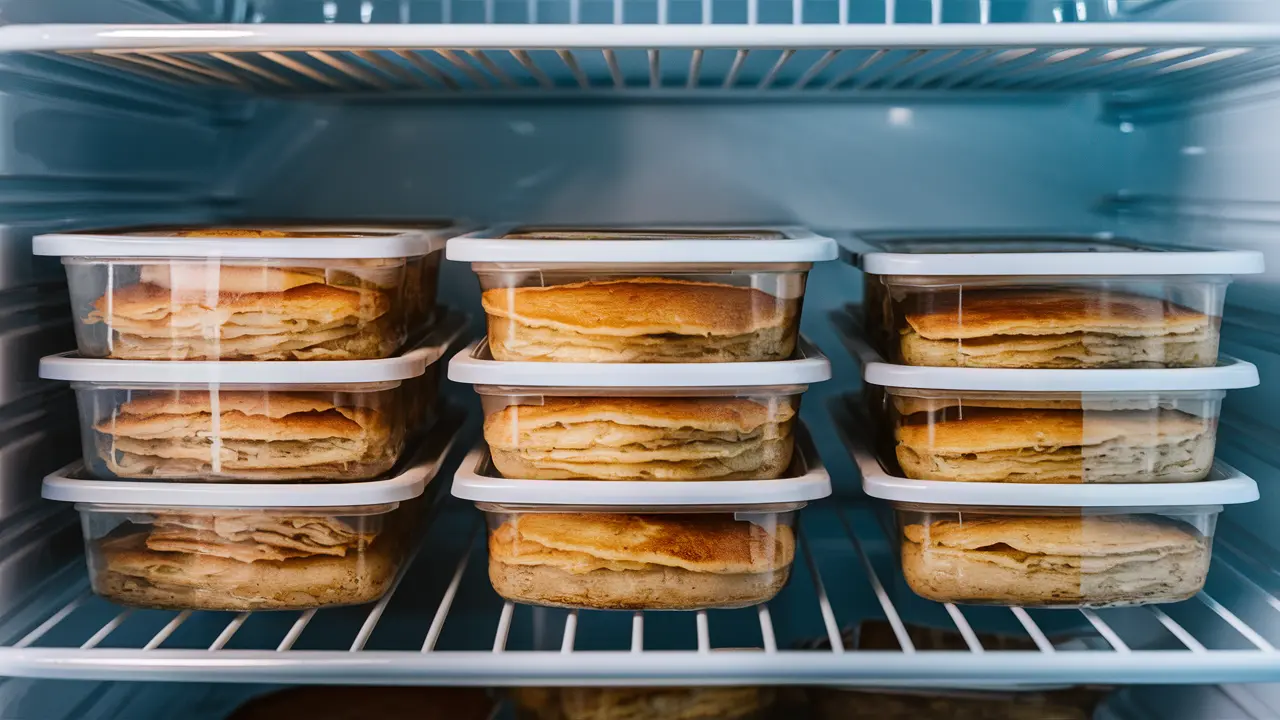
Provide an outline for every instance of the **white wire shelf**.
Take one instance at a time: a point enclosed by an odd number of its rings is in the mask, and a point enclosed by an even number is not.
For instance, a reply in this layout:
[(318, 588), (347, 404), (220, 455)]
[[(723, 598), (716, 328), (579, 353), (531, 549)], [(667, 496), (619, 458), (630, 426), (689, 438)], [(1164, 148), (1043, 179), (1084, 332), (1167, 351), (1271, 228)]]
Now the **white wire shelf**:
[(1018, 93), (1133, 92), (1164, 99), (1207, 93), (1273, 78), (1280, 67), (1280, 24), (1145, 23), (861, 24), (847, 22), (847, 12), (829, 22), (813, 22), (804, 17), (805, 2), (795, 2), (786, 24), (636, 23), (615, 14), (613, 24), (538, 23), (535, 16), (507, 24), (335, 24), (115, 26), (97, 25), (15, 26), (0, 28), (0, 51), (34, 59), (38, 72), (102, 70), (124, 81), (268, 96), (416, 96), (471, 97), (671, 95), (756, 95), (826, 98), (924, 93)]
[[(123, 609), (90, 594), (78, 564), (43, 582), (23, 605), (7, 609), (0, 624), (0, 676), (142, 681), (481, 685), (777, 683), (781, 684), (991, 686), (1055, 683), (1169, 683), (1272, 682), (1280, 680), (1280, 598), (1254, 580), (1237, 548), (1250, 547), (1245, 540), (1223, 541), (1206, 591), (1189, 602), (1168, 606), (1076, 612), (942, 606), (914, 597), (901, 582), (873, 507), (834, 499), (804, 510), (802, 544), (790, 585), (770, 604), (735, 611), (627, 613), (541, 609), (503, 603), (488, 586), (481, 517), (459, 501), (449, 499), (408, 572), (389, 597), (372, 606), (303, 612), (257, 613), (167, 612)], [(841, 630), (866, 619), (888, 620), (901, 646), (896, 650), (858, 650), (847, 645)], [(968, 651), (917, 650), (903, 622), (952, 629), (967, 638)], [(1019, 633), (1038, 649), (1006, 650), (983, 647), (980, 632)], [(825, 649), (798, 649), (823, 637)], [(1054, 644), (1066, 634), (1076, 639), (1067, 644)]]

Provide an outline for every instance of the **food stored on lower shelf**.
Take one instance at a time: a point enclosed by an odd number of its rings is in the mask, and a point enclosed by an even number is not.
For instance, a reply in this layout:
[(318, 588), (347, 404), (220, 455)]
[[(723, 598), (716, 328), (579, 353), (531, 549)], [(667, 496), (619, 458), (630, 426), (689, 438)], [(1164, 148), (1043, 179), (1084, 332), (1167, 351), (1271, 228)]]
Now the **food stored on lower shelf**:
[(1223, 505), (1250, 502), (1259, 498), (1256, 482), (1219, 461), (1206, 482), (1142, 485), (1023, 485), (1004, 483), (957, 483), (899, 478), (886, 473), (854, 431), (846, 437), (863, 478), (863, 489), (869, 496), (889, 501), (895, 512), (902, 571), (909, 587), (924, 598), (941, 602), (1049, 607), (1104, 607), (1174, 602), (1190, 598), (1203, 588), (1212, 556), (1211, 548), (1217, 519)]
[(1263, 272), (1262, 254), (1251, 251), (1217, 251), (1153, 246), (1111, 236), (1040, 236), (961, 233), (910, 234), (888, 233), (850, 238), (848, 243), (854, 263), (866, 273), (864, 309), (871, 338), (890, 361), (919, 366), (1011, 368), (1118, 368), (1207, 367), (1216, 364), (1225, 292), (1234, 276)]
[(35, 253), (62, 257), (68, 276), (79, 352), (86, 357), (140, 360), (232, 360), (249, 361), (378, 359), (392, 356), (427, 317), (434, 304), (433, 264), (438, 265), (443, 236), (417, 230), (270, 227), (264, 228), (164, 228), (42, 235), (34, 241)]
[(448, 242), (448, 259), (470, 262), (481, 282), (490, 348), (496, 360), (596, 363), (710, 363), (772, 361), (789, 359), (795, 349), (807, 273), (814, 262), (836, 258), (835, 241), (795, 228), (562, 228), (507, 226), (465, 235)]
[(1227, 389), (1250, 387), (1259, 383), (1254, 365), (1224, 356), (1215, 367), (1168, 369), (1097, 369), (1093, 370), (930, 368), (888, 364), (860, 337), (857, 325), (842, 322), (846, 343), (862, 363), (866, 401), (884, 466), (913, 479), (965, 482), (1040, 483), (1158, 483), (1202, 481), (1209, 475), (1213, 461), (1222, 401)]
[(389, 479), (345, 485), (269, 485), (128, 483), (85, 479), (78, 463), (49, 476), (43, 485), (45, 498), (73, 502), (81, 515), (88, 569), (94, 593), (128, 606), (180, 610), (294, 610), (365, 603), (377, 600), (389, 590), (407, 556), (423, 508), (418, 500), (435, 474), (449, 443), (433, 440), (414, 462)]
[(752, 605), (772, 599), (788, 580), (796, 548), (795, 515), (808, 502), (831, 494), (830, 480), (805, 432), (800, 429), (797, 456), (786, 477), (772, 480), (696, 481), (682, 483), (571, 481), (503, 478), (495, 473), (483, 445), (466, 458), (454, 478), (453, 495), (475, 502), (488, 519), (489, 579), (496, 591), (509, 601), (558, 607), (639, 610), (728, 608)]
[(778, 693), (773, 687), (694, 687), (652, 688), (638, 687), (600, 688), (518, 688), (511, 693), (519, 720), (607, 720), (627, 718), (633, 720), (765, 720), (773, 709)]
[(406, 439), (434, 420), (439, 375), (427, 373), (462, 330), (462, 319), (454, 315), (423, 337), (414, 349), (389, 359), (333, 362), (210, 362), (170, 363), (84, 358), (72, 352), (46, 358), (41, 363), (42, 377), (71, 381), (79, 405), (83, 458), (87, 469), (95, 478), (131, 480), (278, 482), (285, 481), (338, 482), (370, 480), (392, 469), (405, 450)]
[(803, 504), (693, 508), (539, 507), (481, 503), (477, 506), (486, 513), (489, 529), (489, 580), (499, 595), (509, 600), (543, 606), (633, 610), (735, 608), (766, 602), (786, 584), (795, 555), (795, 513)]
[(894, 503), (900, 535), (902, 571), (909, 587), (920, 596), (939, 602), (1014, 605), (1029, 607), (1102, 607), (1176, 602), (1190, 598), (1203, 588), (1211, 559), (1211, 545), (1219, 506), (1172, 507), (1159, 512), (1108, 508), (1007, 508)]

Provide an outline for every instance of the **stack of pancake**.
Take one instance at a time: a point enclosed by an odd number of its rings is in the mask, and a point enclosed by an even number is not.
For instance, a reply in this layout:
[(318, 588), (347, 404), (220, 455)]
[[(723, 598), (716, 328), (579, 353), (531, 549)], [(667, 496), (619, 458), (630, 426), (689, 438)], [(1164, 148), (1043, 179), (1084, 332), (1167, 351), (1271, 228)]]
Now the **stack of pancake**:
[(94, 426), (99, 435), (98, 450), (111, 474), (123, 478), (200, 479), (230, 476), (245, 480), (322, 479), (365, 479), (391, 468), (403, 446), (403, 429), (380, 409), (357, 406), (335, 406), (335, 393), (260, 391), (225, 391), (216, 394), (217, 418), (208, 391), (187, 391), (138, 394)]
[(1210, 559), (1210, 543), (1190, 524), (1158, 515), (1012, 516), (966, 513), (962, 520), (937, 520), (905, 525), (901, 567), (909, 585), (918, 595), (940, 602), (994, 603), (1035, 606), (1102, 606), (1177, 601), (1191, 597), (1204, 586)]
[(962, 417), (939, 419), (934, 417), (896, 427), (896, 458), (908, 478), (968, 482), (1079, 483), (1186, 482), (1203, 480), (1212, 469), (1216, 432), (1215, 421), (1170, 409), (1134, 410), (1027, 409), (975, 407), (966, 402)]
[[(210, 260), (206, 262), (169, 262), (141, 265), (139, 283), (109, 288), (83, 320), (87, 325), (105, 323), (111, 332), (110, 357), (143, 360), (331, 360), (387, 357), (403, 343), (405, 330), (400, 312), (392, 313), (393, 298), (398, 301), (407, 277), (403, 260), (371, 260), (314, 261), (305, 267), (277, 267), (259, 263)], [(291, 237), (307, 234), (268, 230), (214, 229), (173, 233), (180, 237)]]
[(338, 519), (324, 516), (225, 511), (208, 513), (156, 514), (149, 530), (128, 523), (99, 542), (102, 571), (94, 574), (95, 592), (132, 605), (161, 608), (238, 610), (306, 608), (320, 605), (353, 604), (376, 600), (390, 583), (397, 565), (390, 553), (394, 542), (364, 528), (355, 528)]
[(482, 303), (488, 318), (489, 347), (494, 359), (502, 361), (610, 362), (726, 362), (786, 360), (795, 349), (800, 307), (800, 300), (786, 300), (750, 287), (653, 277), (592, 281), (542, 287), (498, 288), (483, 292)]
[(774, 596), (786, 582), (796, 545), (791, 528), (782, 524), (768, 528), (728, 515), (671, 514), (653, 515), (551, 513), (512, 514), (489, 536), (490, 582), (501, 596), (513, 600), (538, 604), (611, 609), (680, 609), (694, 607), (742, 607), (762, 601)]
[(789, 396), (768, 399), (649, 397), (545, 397), (542, 405), (511, 405), (486, 417), (483, 431), (497, 470), (506, 477), (538, 479), (656, 480), (660, 481), (766, 479), (779, 478), (790, 465), (793, 447), (792, 428), (797, 409)]
[(1064, 289), (1040, 290), (975, 290), (939, 292), (908, 297), (900, 349), (902, 361), (909, 365), (1026, 368), (1185, 367), (1211, 366), (1217, 361), (1218, 327), (1204, 314), (1163, 299), (1122, 293)]

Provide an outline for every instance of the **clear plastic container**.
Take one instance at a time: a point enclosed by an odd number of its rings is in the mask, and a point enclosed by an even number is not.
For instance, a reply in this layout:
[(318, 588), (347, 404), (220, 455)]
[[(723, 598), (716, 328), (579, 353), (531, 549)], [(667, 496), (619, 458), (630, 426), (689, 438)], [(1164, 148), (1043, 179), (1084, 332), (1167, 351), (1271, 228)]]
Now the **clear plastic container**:
[(432, 263), (439, 263), (439, 239), (417, 230), (241, 228), (165, 229), (40, 236), (34, 246), (37, 254), (62, 256), (67, 271), (79, 350), (82, 356), (139, 360), (341, 360), (386, 358), (395, 353), (405, 342), (413, 326), (427, 321), (434, 298)]
[(1176, 602), (1192, 597), (1203, 588), (1210, 563), (1212, 541), (1220, 506), (1184, 506), (1157, 508), (988, 507), (894, 502), (901, 552), (902, 572), (909, 587), (918, 595), (938, 602), (1072, 608), (1126, 606)]
[(887, 364), (858, 334), (859, 328), (850, 323), (840, 323), (846, 345), (862, 364), (871, 433), (885, 466), (917, 480), (993, 483), (1075, 484), (1080, 483), (1176, 483), (1200, 481), (1209, 475), (1213, 462), (1221, 404), (1226, 390), (1256, 386), (1259, 374), (1252, 364), (1224, 356), (1216, 367), (1173, 369), (1098, 369), (1090, 371), (1043, 369), (936, 368)]
[(793, 432), (804, 386), (683, 390), (668, 390), (663, 394), (640, 394), (635, 391), (585, 390), (476, 386), (484, 411), (484, 437), (492, 453), (494, 465), (504, 477), (543, 480), (565, 479), (631, 481), (769, 480), (781, 477), (790, 466), (794, 447)]
[(44, 479), (44, 498), (74, 503), (81, 516), (89, 574), (95, 594), (128, 606), (177, 610), (297, 610), (374, 602), (388, 591), (408, 553), (422, 509), (420, 499), (451, 445), (451, 432), (434, 434), (418, 457), (393, 477), (372, 482), (338, 485), (159, 484), (86, 479), (78, 462)]
[(300, 218), (274, 219), (258, 219), (240, 224), (245, 227), (267, 227), (291, 230), (361, 232), (374, 231), (378, 233), (412, 231), (428, 234), (431, 238), (426, 254), (409, 259), (406, 276), (405, 294), (408, 317), (407, 322), (410, 334), (434, 321), (438, 310), (437, 297), (439, 282), (439, 272), (443, 259), (443, 250), (447, 239), (463, 231), (464, 225), (454, 220), (438, 218), (406, 219), (391, 221), (380, 219), (344, 218), (304, 219)]
[(836, 258), (834, 241), (800, 230), (781, 228), (637, 228), (567, 229), (511, 226), (467, 235), (449, 241), (448, 258), (470, 262), (480, 281), (490, 346), (496, 360), (592, 363), (718, 363), (786, 360), (795, 349), (807, 273), (814, 262)]
[(474, 384), (484, 407), (484, 435), (493, 453), (494, 465), (503, 476), (538, 480), (697, 481), (767, 480), (780, 477), (790, 465), (794, 447), (793, 432), (801, 396), (810, 383), (830, 378), (830, 362), (807, 341), (786, 361), (716, 365), (703, 363), (679, 364), (512, 363), (493, 360), (486, 342), (477, 342), (450, 360), (450, 379)]
[(521, 720), (652, 720), (763, 720), (769, 716), (776, 699), (776, 692), (772, 687), (604, 688), (517, 688), (512, 693), (518, 716)]
[[(1174, 602), (1191, 597), (1203, 587), (1212, 555), (1211, 546), (1217, 517), (1224, 505), (1253, 502), (1259, 498), (1257, 483), (1225, 463), (1217, 462), (1207, 481), (1149, 486), (1114, 484), (1072, 485), (933, 481), (902, 478), (885, 471), (868, 446), (865, 436), (851, 432), (844, 435), (868, 496), (889, 502), (897, 517), (896, 541), (900, 549), (902, 571), (909, 587), (920, 596), (940, 602), (1048, 607), (1103, 607)], [(836, 412), (837, 423), (849, 421)]]
[(46, 358), (41, 365), (42, 377), (71, 381), (78, 399), (84, 463), (93, 476), (101, 479), (231, 482), (345, 482), (370, 480), (392, 470), (406, 447), (406, 438), (431, 424), (438, 395), (438, 371), (425, 376), (462, 326), (458, 324), (427, 336), (417, 348), (399, 357), (380, 360), (329, 362), (198, 362), (175, 364), (83, 358), (68, 354)]
[(496, 592), (507, 600), (535, 605), (574, 608), (633, 610), (685, 610), (744, 607), (771, 600), (787, 582), (796, 550), (795, 519), (801, 504), (682, 507), (557, 506), (476, 503), (486, 515), (489, 531), (489, 578)]
[(907, 478), (964, 482), (1051, 483), (1163, 483), (1203, 481), (1212, 469), (1223, 390), (1122, 393), (1042, 392), (1036, 393), (928, 390), (884, 387), (885, 415), (892, 430), (893, 448), (887, 465), (897, 465)]
[(277, 508), (202, 509), (86, 504), (76, 504), (81, 514), (92, 586), (96, 594), (124, 605), (157, 609), (250, 610), (298, 610), (318, 607), (362, 604), (378, 600), (389, 588), (405, 556), (410, 525), (397, 512), (398, 504), (315, 509)]
[(853, 261), (866, 272), (864, 307), (869, 335), (890, 362), (921, 366), (1008, 368), (1140, 368), (1209, 367), (1217, 362), (1220, 326), (1226, 289), (1235, 275), (1263, 272), (1262, 255), (1251, 251), (1206, 251), (1149, 246), (1108, 236), (1073, 236), (979, 235), (963, 233), (937, 236), (877, 235), (849, 239)]

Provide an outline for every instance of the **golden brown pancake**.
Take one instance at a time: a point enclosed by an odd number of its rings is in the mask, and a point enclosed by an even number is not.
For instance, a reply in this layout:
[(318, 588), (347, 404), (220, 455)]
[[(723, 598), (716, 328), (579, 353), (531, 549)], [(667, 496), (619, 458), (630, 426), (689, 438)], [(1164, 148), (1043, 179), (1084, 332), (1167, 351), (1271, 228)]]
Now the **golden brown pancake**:
[(1209, 543), (1194, 527), (1177, 520), (1151, 515), (1031, 516), (998, 516), (966, 515), (961, 521), (947, 520), (905, 525), (902, 552), (903, 571), (910, 587), (923, 597), (942, 602), (1001, 603), (1040, 606), (1084, 605), (1098, 606), (1177, 601), (1191, 597), (1203, 587), (1209, 563)]
[(584, 282), (543, 287), (497, 288), (483, 292), (482, 303), (489, 320), (489, 347), (496, 360), (595, 362), (702, 362), (780, 360), (789, 357), (794, 349), (799, 301), (781, 299), (754, 288), (654, 277)]

